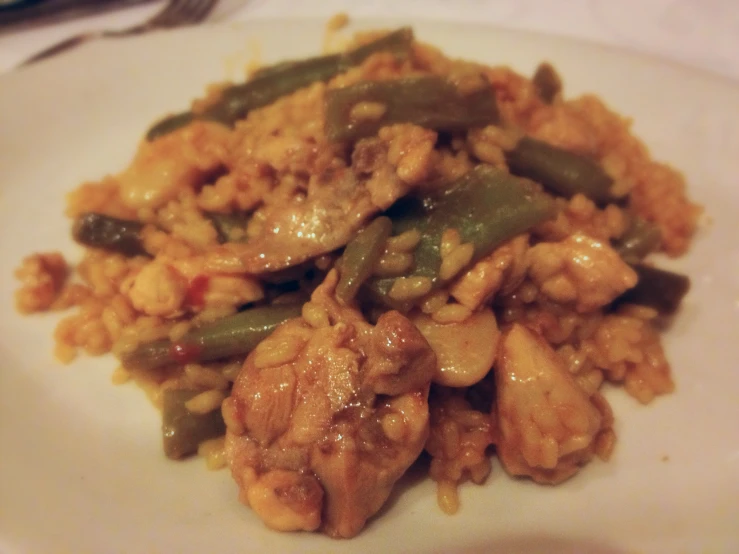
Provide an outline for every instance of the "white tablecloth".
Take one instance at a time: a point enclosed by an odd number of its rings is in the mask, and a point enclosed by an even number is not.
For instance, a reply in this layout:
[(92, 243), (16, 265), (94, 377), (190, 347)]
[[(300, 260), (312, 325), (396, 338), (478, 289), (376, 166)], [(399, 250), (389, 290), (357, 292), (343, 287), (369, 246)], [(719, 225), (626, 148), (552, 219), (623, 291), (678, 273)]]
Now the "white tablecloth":
[[(439, 19), (443, 20), (485, 22), (502, 27), (531, 30), (575, 37), (646, 52), (721, 74), (739, 81), (739, 0), (361, 0), (222, 0), (208, 21), (234, 21), (287, 16), (329, 16), (342, 10), (354, 17), (391, 17)], [(11, 70), (29, 55), (62, 39), (82, 31), (123, 27), (139, 22), (156, 13), (165, 4), (161, 1), (96, 16), (31, 29), (0, 34), (0, 73)]]

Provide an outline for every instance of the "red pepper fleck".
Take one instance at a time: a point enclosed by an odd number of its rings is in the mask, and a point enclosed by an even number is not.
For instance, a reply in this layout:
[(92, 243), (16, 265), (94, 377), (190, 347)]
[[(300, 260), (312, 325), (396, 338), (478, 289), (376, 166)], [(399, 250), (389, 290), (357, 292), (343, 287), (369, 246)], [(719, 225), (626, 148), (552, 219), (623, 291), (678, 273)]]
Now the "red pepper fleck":
[(191, 306), (199, 308), (203, 307), (205, 303), (205, 293), (207, 292), (210, 278), (207, 275), (201, 274), (193, 278), (189, 285), (189, 288), (187, 294), (187, 303)]
[(179, 364), (185, 364), (197, 360), (201, 353), (202, 349), (201, 347), (195, 344), (190, 344), (182, 342), (175, 342), (170, 348), (170, 358), (175, 362)]

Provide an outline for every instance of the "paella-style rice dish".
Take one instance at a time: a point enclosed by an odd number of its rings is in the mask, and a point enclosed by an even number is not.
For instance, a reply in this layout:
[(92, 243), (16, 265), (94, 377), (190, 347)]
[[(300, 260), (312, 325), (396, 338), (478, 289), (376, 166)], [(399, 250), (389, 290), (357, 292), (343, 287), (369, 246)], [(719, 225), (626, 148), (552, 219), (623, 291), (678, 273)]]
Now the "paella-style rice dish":
[(320, 531), (334, 537), (353, 537), (384, 504), (397, 480), (419, 459), (437, 484), (439, 508), (451, 514), (460, 509), (459, 484), (485, 482), (494, 456), (509, 475), (551, 485), (567, 480), (595, 458), (607, 461), (615, 446), (614, 416), (601, 390), (605, 382), (619, 384), (642, 404), (674, 390), (669, 366), (660, 342), (660, 324), (675, 313), (689, 285), (687, 277), (653, 267), (647, 256), (658, 251), (677, 257), (687, 250), (701, 210), (687, 198), (681, 174), (650, 157), (625, 120), (593, 96), (565, 99), (560, 78), (546, 62), (529, 79), (506, 67), (450, 59), (405, 29), (360, 33), (341, 52), (257, 69), (245, 83), (216, 83), (186, 112), (164, 118), (150, 129), (127, 168), (70, 192), (66, 209), (75, 239), (85, 250), (75, 265), (53, 251), (29, 255), (18, 268), (17, 308), (24, 313), (71, 310), (55, 328), (56, 357), (69, 363), (81, 352), (91, 355), (114, 354), (120, 362), (113, 382), (135, 381), (162, 412), (163, 452), (173, 460), (199, 454), (211, 469), (229, 467), (242, 499), (271, 529)]

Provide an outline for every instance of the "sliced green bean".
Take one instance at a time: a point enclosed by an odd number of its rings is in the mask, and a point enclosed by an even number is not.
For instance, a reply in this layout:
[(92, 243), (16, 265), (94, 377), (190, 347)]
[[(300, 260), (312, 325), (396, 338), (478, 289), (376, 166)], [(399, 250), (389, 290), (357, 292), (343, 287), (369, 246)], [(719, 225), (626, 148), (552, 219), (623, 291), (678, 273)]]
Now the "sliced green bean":
[[(438, 276), (441, 263), (441, 235), (447, 229), (455, 229), (459, 232), (462, 242), (474, 244), (472, 263), (492, 252), (498, 246), (543, 221), (552, 217), (556, 212), (555, 204), (550, 197), (533, 188), (531, 184), (491, 166), (478, 165), (453, 184), (445, 194), (405, 200), (395, 205), (387, 214), (393, 222), (393, 235), (416, 229), (421, 232), (421, 239), (414, 251), (414, 267), (405, 277), (426, 277), (431, 280), (433, 289), (442, 286), (443, 282)], [(378, 299), (396, 309), (407, 310), (411, 304), (394, 301), (388, 294), (397, 278), (377, 278), (368, 283), (370, 289)]]
[(643, 264), (632, 264), (632, 268), (636, 271), (638, 278), (637, 285), (623, 294), (615, 301), (616, 305), (625, 303), (641, 305), (653, 308), (664, 316), (670, 316), (676, 312), (690, 287), (690, 280), (687, 276)]
[(546, 104), (551, 104), (556, 97), (561, 93), (562, 87), (562, 82), (560, 77), (552, 65), (546, 62), (542, 62), (537, 68), (533, 76), (532, 81), (537, 94)]
[(142, 344), (131, 352), (120, 356), (124, 366), (134, 369), (151, 369), (167, 365), (212, 361), (236, 355), (246, 355), (284, 321), (299, 316), (301, 312), (301, 306), (292, 304), (251, 308), (244, 311), (195, 328), (176, 341), (165, 339)]
[(580, 193), (600, 204), (604, 204), (616, 200), (611, 191), (613, 181), (597, 163), (585, 157), (529, 137), (524, 137), (519, 141), (514, 149), (506, 153), (507, 162), (513, 174), (529, 178), (538, 182), (555, 193), (568, 198)]
[(218, 234), (219, 243), (232, 242), (239, 243), (247, 241), (246, 229), (251, 215), (243, 213), (222, 214), (221, 213), (211, 213), (207, 214)]
[(624, 234), (615, 244), (615, 248), (624, 260), (628, 262), (638, 262), (644, 258), (649, 254), (658, 250), (661, 244), (662, 237), (660, 229), (657, 225), (642, 218), (636, 215), (631, 215), (631, 224)]
[(392, 223), (389, 218), (382, 216), (375, 219), (366, 227), (351, 241), (347, 245), (338, 263), (340, 270), (340, 278), (336, 288), (336, 296), (345, 303), (351, 302), (354, 298), (362, 285), (371, 275), (376, 262), (382, 256), (387, 238), (391, 235)]
[(195, 119), (211, 120), (230, 126), (247, 115), (249, 111), (265, 106), (286, 95), (319, 81), (325, 81), (361, 63), (374, 53), (385, 51), (390, 52), (399, 57), (408, 55), (413, 39), (413, 34), (411, 28), (402, 28), (349, 52), (295, 61), (283, 62), (259, 71), (247, 82), (229, 87), (223, 90), (219, 99), (201, 113), (187, 117), (187, 112), (165, 118), (154, 125), (147, 134), (147, 139), (151, 140), (189, 123)]
[(197, 452), (198, 447), (201, 442), (224, 435), (226, 428), (219, 408), (206, 414), (198, 414), (190, 412), (184, 404), (203, 390), (169, 389), (163, 392), (162, 423), (163, 448), (166, 456), (171, 459), (178, 459)]
[(120, 253), (130, 257), (137, 255), (147, 255), (141, 240), (140, 233), (143, 226), (139, 221), (121, 219), (94, 212), (90, 212), (79, 215), (73, 222), (72, 233), (74, 240), (83, 245)]
[(425, 75), (384, 81), (365, 81), (346, 87), (328, 90), (326, 94), (326, 134), (330, 141), (354, 140), (375, 134), (383, 126), (395, 123), (411, 123), (435, 130), (453, 131), (488, 125), (498, 121), (498, 112), (493, 90), (484, 78), (480, 76), (480, 85), (465, 95), (452, 83), (438, 76)]

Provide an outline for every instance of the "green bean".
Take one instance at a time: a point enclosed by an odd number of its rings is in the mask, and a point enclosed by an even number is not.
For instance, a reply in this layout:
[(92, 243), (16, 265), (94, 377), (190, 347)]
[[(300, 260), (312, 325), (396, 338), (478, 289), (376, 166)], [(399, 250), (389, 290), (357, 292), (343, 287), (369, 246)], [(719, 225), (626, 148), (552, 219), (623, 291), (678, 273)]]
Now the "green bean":
[(387, 238), (389, 237), (392, 229), (392, 223), (389, 218), (382, 216), (375, 219), (366, 227), (351, 241), (347, 245), (338, 263), (340, 270), (340, 278), (336, 288), (336, 296), (346, 304), (353, 300), (363, 283), (369, 278), (378, 259), (382, 256)]
[(533, 76), (532, 81), (533, 85), (538, 96), (547, 104), (552, 104), (553, 100), (561, 93), (562, 87), (562, 82), (560, 77), (552, 65), (546, 62), (542, 62), (537, 68)]
[(188, 111), (182, 112), (163, 118), (152, 126), (147, 133), (146, 138), (151, 141), (159, 137), (170, 133), (193, 122), (196, 118), (195, 113)]
[(615, 305), (627, 303), (651, 307), (658, 311), (660, 315), (669, 316), (675, 313), (679, 307), (683, 298), (690, 288), (690, 280), (687, 276), (643, 264), (632, 264), (632, 268), (636, 271), (638, 278), (636, 286), (630, 289), (615, 300)]
[(252, 308), (192, 329), (177, 341), (165, 339), (140, 345), (131, 352), (122, 355), (121, 360), (124, 366), (134, 369), (150, 369), (172, 364), (183, 364), (193, 362), (206, 362), (238, 355), (246, 355), (252, 350), (277, 327), (286, 320), (299, 316), (301, 312), (301, 305), (277, 305)]
[(140, 222), (132, 220), (125, 220), (98, 213), (90, 212), (79, 215), (73, 222), (72, 235), (77, 242), (83, 245), (120, 253), (130, 257), (137, 255), (146, 255), (140, 236), (140, 232), (143, 226)]
[(559, 195), (569, 198), (580, 192), (600, 205), (616, 200), (611, 192), (613, 181), (597, 163), (585, 157), (529, 137), (523, 137), (513, 150), (505, 153), (511, 173), (532, 179)]
[(407, 55), (413, 40), (413, 34), (411, 28), (401, 28), (378, 39), (348, 52), (296, 61), (283, 62), (259, 71), (247, 82), (229, 87), (223, 90), (219, 99), (201, 113), (187, 117), (187, 112), (165, 118), (154, 125), (147, 134), (147, 139), (152, 140), (191, 122), (195, 119), (211, 120), (230, 126), (236, 121), (245, 117), (249, 111), (265, 106), (286, 95), (319, 81), (326, 81), (352, 67), (360, 64), (372, 54), (383, 51), (391, 52), (400, 58)]
[(661, 243), (661, 231), (657, 225), (642, 218), (636, 215), (632, 215), (630, 225), (622, 237), (615, 243), (615, 248), (622, 258), (628, 262), (637, 262), (641, 260), (651, 253), (657, 251)]
[[(492, 252), (495, 248), (555, 214), (555, 204), (550, 197), (533, 188), (531, 184), (491, 166), (479, 165), (467, 173), (455, 183), (443, 195), (401, 201), (391, 208), (387, 215), (392, 219), (394, 236), (414, 228), (421, 232), (421, 239), (414, 252), (414, 268), (405, 276), (426, 277), (431, 280), (433, 289), (442, 286), (443, 282), (439, 277), (441, 262), (440, 246), (442, 233), (447, 229), (457, 229), (463, 243), (472, 243), (475, 248), (471, 264)], [(388, 296), (396, 278), (378, 278), (369, 282), (369, 289), (380, 301), (397, 309), (408, 310), (410, 303), (396, 302)]]
[(190, 412), (185, 405), (187, 401), (199, 394), (203, 390), (168, 389), (163, 392), (162, 424), (163, 447), (166, 456), (171, 459), (178, 459), (196, 452), (201, 442), (224, 435), (226, 428), (219, 408), (206, 414), (198, 414)]
[(212, 212), (207, 214), (218, 234), (218, 239), (220, 243), (230, 242), (235, 243), (247, 242), (246, 229), (250, 218), (250, 214), (240, 213), (225, 214)]
[[(438, 76), (425, 75), (384, 81), (365, 81), (345, 87), (328, 90), (326, 94), (326, 135), (331, 141), (353, 140), (375, 134), (384, 125), (406, 122), (437, 130), (452, 131), (487, 125), (498, 121), (498, 112), (494, 94), (488, 82), (481, 75), (479, 84), (471, 92), (463, 93), (452, 83)], [(369, 103), (377, 112), (365, 114), (357, 112)]]

